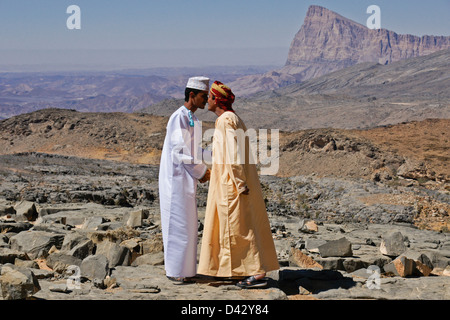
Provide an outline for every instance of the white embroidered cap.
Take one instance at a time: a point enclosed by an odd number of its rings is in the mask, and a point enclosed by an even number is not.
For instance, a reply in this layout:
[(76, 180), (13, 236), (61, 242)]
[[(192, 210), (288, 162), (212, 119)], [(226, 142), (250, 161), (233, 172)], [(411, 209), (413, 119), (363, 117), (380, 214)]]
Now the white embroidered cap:
[(200, 77), (193, 77), (189, 78), (186, 88), (196, 89), (198, 90), (205, 91), (209, 91), (209, 83), (210, 79), (206, 77), (198, 76)]

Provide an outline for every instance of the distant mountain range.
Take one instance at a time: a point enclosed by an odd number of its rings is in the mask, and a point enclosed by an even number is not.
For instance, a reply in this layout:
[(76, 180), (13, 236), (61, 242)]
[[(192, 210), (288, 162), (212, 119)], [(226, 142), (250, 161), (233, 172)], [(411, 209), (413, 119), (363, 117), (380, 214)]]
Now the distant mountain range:
[(243, 75), (263, 73), (274, 67), (266, 66), (262, 67), (252, 66), (239, 66), (235, 67), (175, 68), (160, 68), (137, 70), (127, 70), (108, 72), (18, 73), (0, 73), (0, 119), (45, 108), (61, 108), (87, 112), (133, 112), (168, 98), (180, 98), (184, 96), (185, 86), (189, 77), (195, 75), (207, 75), (213, 78), (219, 78), (226, 82), (230, 82)]
[[(167, 116), (182, 104), (185, 85), (189, 76), (205, 75), (228, 84), (237, 96), (235, 107), (251, 127), (281, 128), (289, 130), (324, 127), (349, 128), (363, 128), (426, 118), (449, 118), (449, 62), (450, 37), (400, 35), (385, 29), (373, 30), (320, 6), (310, 6), (302, 26), (292, 41), (285, 66), (280, 69), (272, 67), (235, 67), (126, 70), (120, 72), (46, 73), (0, 73), (0, 119), (45, 108), (60, 108), (88, 112), (141, 112)], [(213, 120), (215, 116), (205, 111), (198, 111), (199, 117), (205, 120)]]
[(363, 62), (371, 62), (383, 64), (388, 64), (405, 59), (426, 55), (438, 51), (450, 48), (450, 36), (425, 36), (421, 37), (410, 35), (402, 35), (386, 29), (372, 30), (323, 7), (314, 5), (309, 7), (303, 24), (291, 43), (286, 64), (282, 69), (274, 70), (262, 75), (252, 75), (243, 77), (230, 84), (239, 96), (247, 96), (259, 91), (275, 89), (289, 84), (301, 82), (310, 79)]
[[(337, 128), (348, 129), (373, 127), (432, 118), (450, 119), (450, 50), (443, 50), (429, 55), (404, 60), (385, 65), (374, 63), (362, 63), (303, 82), (256, 94), (250, 97), (238, 98), (233, 107), (246, 123), (247, 127), (258, 128), (278, 129), (286, 131), (294, 131), (313, 128)], [(171, 99), (155, 104), (141, 111), (161, 116), (168, 116), (182, 104), (182, 100)], [(210, 112), (198, 110), (196, 114), (201, 120), (212, 121), (216, 116)]]

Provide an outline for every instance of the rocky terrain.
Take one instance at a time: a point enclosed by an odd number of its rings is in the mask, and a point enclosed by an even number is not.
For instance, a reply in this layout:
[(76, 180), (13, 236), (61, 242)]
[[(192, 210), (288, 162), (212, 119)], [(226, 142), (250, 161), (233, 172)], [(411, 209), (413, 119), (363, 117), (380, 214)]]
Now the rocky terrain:
[[(362, 63), (312, 79), (273, 90), (267, 90), (249, 97), (238, 96), (233, 106), (248, 127), (256, 128), (279, 129), (286, 131), (295, 131), (314, 128), (359, 129), (423, 120), (430, 118), (448, 119), (450, 115), (450, 97), (447, 89), (450, 85), (450, 50), (444, 50), (428, 55), (399, 61), (385, 66), (377, 63)], [(160, 102), (140, 111), (161, 116), (168, 116), (182, 104), (182, 100), (173, 99)], [(209, 112), (198, 110), (198, 117), (203, 120), (214, 121), (216, 116)], [(231, 90), (238, 91), (241, 86), (235, 83), (230, 83)]]
[[(194, 284), (176, 286), (166, 280), (164, 273), (157, 184), (157, 166), (128, 164), (116, 162), (39, 154), (1, 156), (2, 162), (23, 170), (22, 174), (3, 174), (0, 207), (1, 219), (0, 223), (1, 237), (0, 253), (2, 294), (4, 299), (126, 299), (234, 300), (251, 299), (283, 300), (310, 299), (411, 299), (438, 300), (450, 298), (450, 279), (449, 274), (450, 242), (449, 233), (422, 229), (414, 226), (414, 222), (420, 215), (422, 205), (407, 198), (413, 193), (441, 203), (435, 214), (448, 221), (448, 194), (410, 187), (391, 187), (374, 181), (321, 178), (312, 175), (283, 178), (265, 176), (261, 177), (281, 269), (268, 275), (269, 281), (268, 288), (257, 290), (237, 290), (232, 279), (213, 279), (199, 276)], [(201, 239), (207, 188), (207, 184), (199, 186), (198, 199), (200, 224), (199, 235)]]
[[(237, 290), (234, 279), (214, 279), (198, 276), (194, 284), (175, 286), (164, 275), (158, 192), (158, 160), (167, 119), (144, 114), (111, 114), (83, 113), (67, 110), (49, 109), (4, 120), (0, 124), (1, 155), (0, 160), (0, 279), (3, 299), (98, 300), (166, 300), (289, 300), (406, 299), (439, 300), (450, 298), (449, 249), (450, 207), (448, 169), (448, 120), (429, 120), (367, 130), (313, 129), (295, 132), (283, 132), (280, 136), (280, 173), (276, 176), (260, 176), (281, 270), (268, 274), (268, 287), (260, 290)], [(202, 184), (198, 188), (199, 234), (201, 238), (208, 184)], [(142, 158), (145, 152), (151, 153), (152, 157)], [(102, 144), (104, 152), (97, 152)], [(47, 149), (52, 144), (60, 147)]]
[[(277, 175), (284, 177), (314, 173), (322, 177), (380, 179), (384, 181), (397, 182), (399, 178), (410, 179), (409, 183), (419, 183), (435, 189), (445, 189), (450, 177), (448, 162), (448, 152), (450, 145), (448, 130), (450, 123), (449, 119), (431, 119), (363, 130), (327, 129), (312, 129), (289, 132), (281, 131), (279, 135), (279, 155), (280, 167)], [(71, 110), (59, 109), (44, 109), (39, 111), (10, 118), (0, 122), (0, 153), (4, 155), (33, 152), (71, 156), (80, 158), (113, 160), (138, 164), (151, 164), (158, 165), (165, 134), (165, 126), (169, 118), (138, 113), (83, 113)], [(215, 127), (213, 122), (202, 121), (203, 131)], [(8, 162), (2, 162), (0, 170), (13, 170)], [(269, 145), (273, 142), (270, 136), (267, 140)]]
[(302, 26), (292, 41), (285, 66), (278, 70), (274, 70), (262, 75), (251, 75), (236, 79), (232, 84), (239, 95), (249, 95), (260, 91), (271, 90), (291, 84), (314, 78), (361, 63), (370, 62), (385, 65), (401, 60), (430, 54), (434, 52), (450, 48), (450, 36), (426, 36), (420, 37), (412, 35), (402, 35), (386, 29), (372, 30), (321, 6), (311, 5), (308, 10)]

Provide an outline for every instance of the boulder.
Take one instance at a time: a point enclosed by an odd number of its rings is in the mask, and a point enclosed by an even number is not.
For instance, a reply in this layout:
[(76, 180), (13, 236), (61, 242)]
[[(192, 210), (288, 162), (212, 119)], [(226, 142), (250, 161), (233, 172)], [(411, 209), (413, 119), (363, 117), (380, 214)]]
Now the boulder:
[(418, 276), (429, 276), (433, 270), (433, 268), (430, 268), (428, 265), (421, 262), (417, 260), (415, 260), (415, 267), (414, 274)]
[(410, 259), (414, 260), (416, 268), (415, 267), (414, 273), (415, 275), (420, 276), (429, 276), (431, 273), (434, 267), (430, 259), (426, 254), (418, 252), (412, 251), (410, 250), (401, 255), (404, 256)]
[(41, 258), (47, 256), (50, 249), (54, 246), (60, 248), (64, 239), (64, 234), (58, 234), (41, 231), (25, 231), (19, 233), (15, 235), (10, 238), (11, 248), (12, 249), (24, 252), (26, 252), (31, 259)]
[(164, 253), (162, 252), (159, 252), (155, 253), (150, 253), (139, 256), (135, 259), (131, 265), (133, 266), (137, 266), (145, 264), (148, 265), (154, 265), (152, 266), (159, 265), (163, 265), (164, 263)]
[(77, 231), (72, 231), (68, 233), (67, 233), (65, 237), (61, 247), (61, 251), (69, 251), (81, 243), (89, 239), (85, 233)]
[(142, 225), (142, 221), (144, 217), (144, 214), (142, 209), (140, 210), (134, 211), (129, 213), (129, 215), (128, 219), (126, 223), (127, 226), (132, 228), (141, 227)]
[(31, 229), (34, 225), (28, 222), (0, 222), (0, 231), (1, 233), (6, 232), (18, 233)]
[(129, 249), (125, 246), (121, 246), (115, 243), (108, 240), (105, 240), (97, 244), (96, 254), (104, 255), (108, 259), (109, 263), (109, 267), (113, 268), (118, 265), (126, 265), (124, 266), (130, 265), (131, 253)]
[(25, 268), (39, 269), (39, 266), (37, 262), (33, 260), (24, 260), (17, 258), (14, 261), (14, 265), (18, 267)]
[(323, 269), (322, 265), (317, 262), (312, 258), (305, 254), (299, 249), (292, 247), (291, 248), (290, 254), (289, 256), (289, 260), (290, 264), (303, 268), (316, 268)]
[(96, 217), (91, 217), (85, 220), (84, 224), (82, 225), (82, 229), (91, 230), (97, 230), (97, 227), (102, 224), (109, 221), (100, 216), (94, 216)]
[(396, 257), (401, 255), (402, 253), (406, 251), (407, 248), (404, 242), (404, 238), (402, 234), (399, 232), (392, 232), (394, 233), (390, 233), (383, 237), (382, 241), (380, 245), (380, 252), (384, 255)]
[(88, 239), (80, 243), (71, 249), (68, 253), (68, 255), (69, 255), (82, 260), (88, 256), (94, 253), (95, 247), (95, 243), (94, 245), (93, 241)]
[(450, 265), (449, 265), (443, 270), (442, 275), (445, 276), (450, 276)]
[(7, 215), (12, 215), (16, 214), (16, 212), (13, 206), (9, 204), (4, 203), (0, 203), (0, 216)]
[(46, 263), (48, 267), (61, 274), (65, 272), (68, 268), (68, 267), (73, 265), (76, 266), (80, 266), (82, 261), (82, 260), (73, 256), (59, 252), (57, 253), (53, 253), (48, 256), (46, 260)]
[(103, 280), (109, 273), (109, 265), (108, 260), (105, 256), (100, 254), (92, 255), (85, 258), (82, 262), (80, 266), (81, 276), (90, 280), (99, 279)]
[(0, 281), (1, 288), (3, 299), (8, 300), (13, 300), (26, 299), (33, 295), (41, 289), (38, 281), (34, 274), (30, 269), (24, 268), (18, 268), (12, 265), (7, 264), (3, 266), (1, 270)]
[(351, 242), (350, 243), (345, 237), (340, 239), (336, 240), (329, 241), (324, 244), (319, 246), (318, 249), (320, 254), (322, 258), (331, 257), (349, 257), (353, 255)]
[(328, 241), (320, 239), (319, 239), (306, 239), (305, 244), (305, 248), (310, 252), (320, 253), (318, 248), (319, 246), (324, 244)]
[(416, 265), (414, 261), (414, 260), (404, 257), (406, 256), (402, 256), (397, 258), (390, 263), (384, 266), (384, 269), (385, 273), (392, 274), (396, 276), (405, 277), (412, 276), (414, 272)]
[(298, 231), (309, 234), (318, 232), (318, 227), (316, 223), (312, 220), (306, 220), (304, 219), (300, 221), (300, 222)]
[(4, 248), (0, 247), (0, 264), (13, 263), (14, 263), (16, 259), (26, 260), (30, 260), (26, 253), (17, 250), (6, 248)]
[(14, 206), (14, 210), (16, 211), (16, 220), (21, 221), (35, 221), (38, 216), (38, 212), (37, 212), (35, 204), (32, 202), (23, 200)]
[(156, 252), (162, 252), (164, 247), (163, 244), (162, 234), (158, 234), (153, 236), (149, 239), (144, 240), (146, 241), (141, 242), (141, 250), (142, 250), (141, 254), (151, 253)]

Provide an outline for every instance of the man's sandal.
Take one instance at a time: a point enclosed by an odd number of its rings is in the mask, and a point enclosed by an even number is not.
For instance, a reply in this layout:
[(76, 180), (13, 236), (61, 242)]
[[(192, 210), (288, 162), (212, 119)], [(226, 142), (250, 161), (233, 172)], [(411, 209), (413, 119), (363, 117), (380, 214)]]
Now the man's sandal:
[(190, 279), (182, 277), (171, 277), (167, 276), (167, 277), (173, 284), (177, 285), (181, 285), (185, 284), (194, 283), (194, 281), (190, 280)]
[(180, 277), (171, 277), (167, 276), (168, 279), (174, 283), (172, 284), (179, 285), (184, 284), (184, 278)]
[(261, 279), (257, 279), (253, 276), (251, 276), (244, 280), (237, 283), (236, 286), (237, 286), (244, 289), (257, 288), (265, 287), (267, 284), (267, 280), (266, 282), (265, 278)]

